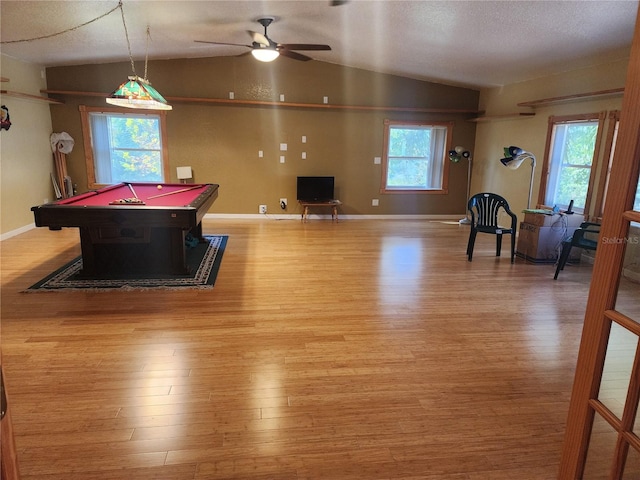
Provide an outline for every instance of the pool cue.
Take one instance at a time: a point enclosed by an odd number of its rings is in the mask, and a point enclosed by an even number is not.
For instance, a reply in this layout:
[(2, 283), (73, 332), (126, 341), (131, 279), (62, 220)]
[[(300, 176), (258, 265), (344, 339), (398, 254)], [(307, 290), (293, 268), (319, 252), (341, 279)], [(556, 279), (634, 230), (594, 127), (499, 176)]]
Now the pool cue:
[(126, 182), (127, 185), (134, 197), (135, 198), (139, 199), (139, 198), (132, 185), (131, 184), (131, 183)]
[(201, 185), (197, 185), (191, 187), (177, 190), (170, 192), (160, 194), (148, 197), (146, 198), (148, 199), (152, 199), (167, 196), (184, 192), (200, 188), (203, 186)]

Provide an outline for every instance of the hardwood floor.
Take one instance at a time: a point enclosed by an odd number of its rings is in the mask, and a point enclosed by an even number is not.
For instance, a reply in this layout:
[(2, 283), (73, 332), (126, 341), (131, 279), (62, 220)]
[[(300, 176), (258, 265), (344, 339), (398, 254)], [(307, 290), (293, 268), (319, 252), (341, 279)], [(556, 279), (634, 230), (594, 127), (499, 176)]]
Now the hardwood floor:
[(443, 222), (382, 220), (312, 221), (270, 220), (205, 220), (204, 232), (230, 235), (215, 287), (211, 290), (22, 293), (24, 289), (80, 253), (77, 228), (55, 232), (38, 228), (2, 242), (2, 354), (23, 480), (348, 479), (409, 479), (500, 480), (556, 478), (591, 269), (590, 265), (568, 266), (555, 283), (553, 265), (510, 264), (507, 248), (501, 258), (494, 257), (495, 236), (478, 235), (472, 263), (465, 258), (468, 227)]

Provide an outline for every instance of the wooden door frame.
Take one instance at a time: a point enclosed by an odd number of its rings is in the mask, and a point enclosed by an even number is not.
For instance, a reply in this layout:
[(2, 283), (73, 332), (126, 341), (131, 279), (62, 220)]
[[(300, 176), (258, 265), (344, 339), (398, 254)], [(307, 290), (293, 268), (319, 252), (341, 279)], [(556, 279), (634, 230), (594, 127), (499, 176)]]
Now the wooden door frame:
[(586, 310), (572, 393), (558, 479), (581, 479), (584, 470), (595, 411), (591, 405), (591, 400), (597, 398), (611, 325), (611, 321), (605, 317), (605, 312), (609, 313), (614, 309), (624, 257), (625, 247), (624, 242), (604, 242), (603, 239), (624, 238), (629, 234), (629, 221), (640, 221), (640, 214), (632, 211), (640, 166), (640, 69), (640, 12), (639, 8), (632, 45), (621, 112), (617, 144), (612, 167), (602, 226)]
[(3, 398), (2, 407), (2, 417), (0, 420), (0, 476), (1, 480), (20, 480), (20, 475), (17, 457), (17, 452), (15, 443), (11, 418), (11, 409), (9, 405), (3, 379), (2, 369), (0, 364), (0, 375), (2, 386), (2, 394)]

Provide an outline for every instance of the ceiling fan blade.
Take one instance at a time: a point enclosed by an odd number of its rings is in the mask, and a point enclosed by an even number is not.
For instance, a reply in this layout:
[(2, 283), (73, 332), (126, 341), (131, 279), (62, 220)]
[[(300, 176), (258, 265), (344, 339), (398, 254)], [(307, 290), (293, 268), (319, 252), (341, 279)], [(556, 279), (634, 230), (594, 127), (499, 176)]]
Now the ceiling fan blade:
[(332, 49), (329, 45), (315, 44), (279, 44), (278, 47), (283, 49), (290, 50), (296, 50), (317, 51), (328, 51)]
[(278, 49), (279, 53), (283, 56), (293, 59), (303, 61), (307, 61), (312, 60), (312, 58), (294, 51), (286, 49)]
[(266, 46), (270, 46), (271, 44), (270, 40), (264, 35), (260, 33), (251, 31), (247, 31), (252, 38), (253, 42)]
[(194, 42), (199, 43), (211, 44), (216, 45), (234, 46), (238, 46), (250, 48), (254, 48), (250, 45), (232, 43), (218, 42), (208, 41), (204, 41), (194, 40)]

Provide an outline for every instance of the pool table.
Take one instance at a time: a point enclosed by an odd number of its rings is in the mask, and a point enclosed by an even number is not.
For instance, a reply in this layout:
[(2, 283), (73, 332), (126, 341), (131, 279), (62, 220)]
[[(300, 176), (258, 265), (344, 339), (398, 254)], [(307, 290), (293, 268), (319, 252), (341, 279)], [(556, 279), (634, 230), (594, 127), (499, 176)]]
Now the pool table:
[(217, 197), (219, 185), (214, 184), (194, 184), (120, 183), (50, 203), (32, 207), (37, 227), (46, 226), (53, 230), (65, 227), (79, 227), (83, 266), (81, 274), (86, 277), (99, 277), (133, 273), (182, 275), (190, 273), (186, 261), (186, 248), (185, 242), (188, 233), (202, 241), (202, 219)]

